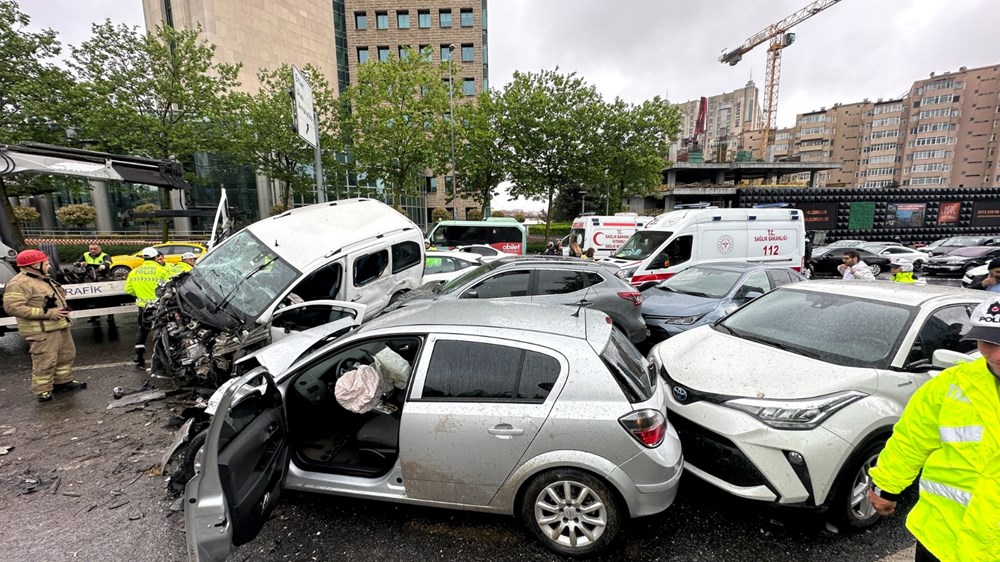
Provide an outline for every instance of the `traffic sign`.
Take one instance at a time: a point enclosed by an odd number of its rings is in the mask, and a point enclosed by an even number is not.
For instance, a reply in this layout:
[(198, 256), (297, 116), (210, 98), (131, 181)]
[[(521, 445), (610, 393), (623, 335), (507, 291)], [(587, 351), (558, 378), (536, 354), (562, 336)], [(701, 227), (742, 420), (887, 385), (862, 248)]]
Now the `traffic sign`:
[(293, 77), (293, 87), (292, 94), (294, 107), (293, 118), (293, 127), (300, 138), (314, 148), (317, 144), (316, 124), (311, 87), (304, 74), (293, 65), (292, 69)]

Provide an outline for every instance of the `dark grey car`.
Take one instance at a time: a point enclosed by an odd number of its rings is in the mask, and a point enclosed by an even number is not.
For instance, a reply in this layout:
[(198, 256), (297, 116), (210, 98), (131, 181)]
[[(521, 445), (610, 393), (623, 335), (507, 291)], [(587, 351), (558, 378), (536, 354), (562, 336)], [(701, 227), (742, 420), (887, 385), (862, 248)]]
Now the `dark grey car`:
[(400, 307), (411, 306), (437, 300), (460, 299), (502, 299), (574, 306), (582, 305), (607, 313), (614, 323), (635, 344), (645, 339), (647, 331), (641, 316), (642, 295), (626, 282), (614, 275), (617, 268), (603, 263), (558, 256), (519, 256), (500, 259), (473, 269), (452, 281), (415, 291), (400, 303)]

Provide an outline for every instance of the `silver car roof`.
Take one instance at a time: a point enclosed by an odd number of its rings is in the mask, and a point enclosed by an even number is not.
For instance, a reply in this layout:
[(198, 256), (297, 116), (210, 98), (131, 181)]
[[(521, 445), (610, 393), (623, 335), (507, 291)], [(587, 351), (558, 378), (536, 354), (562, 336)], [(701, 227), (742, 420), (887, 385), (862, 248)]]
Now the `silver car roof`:
[(891, 302), (911, 306), (920, 306), (929, 301), (936, 300), (950, 301), (964, 298), (979, 301), (984, 300), (986, 295), (983, 291), (979, 291), (939, 285), (928, 285), (902, 284), (889, 281), (825, 280), (821, 281), (810, 281), (787, 286), (789, 290), (804, 290), (822, 292), (833, 292), (847, 296)]

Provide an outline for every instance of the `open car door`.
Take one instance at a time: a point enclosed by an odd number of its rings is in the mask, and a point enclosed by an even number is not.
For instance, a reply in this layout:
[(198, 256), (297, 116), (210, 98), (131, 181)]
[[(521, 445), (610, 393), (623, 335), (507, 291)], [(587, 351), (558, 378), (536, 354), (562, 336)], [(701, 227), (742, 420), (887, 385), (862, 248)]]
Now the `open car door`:
[(273, 314), (269, 323), (270, 341), (272, 343), (282, 340), (290, 333), (303, 331), (332, 322), (348, 318), (352, 319), (358, 326), (363, 321), (367, 307), (365, 304), (334, 300), (313, 300), (287, 306), (276, 310)]
[(283, 490), (288, 468), (288, 449), (282, 397), (267, 370), (259, 369), (239, 378), (224, 393), (209, 427), (202, 455), (201, 467), (185, 487), (185, 522), (189, 561), (223, 561), (238, 546), (248, 542), (257, 536), (273, 510)]

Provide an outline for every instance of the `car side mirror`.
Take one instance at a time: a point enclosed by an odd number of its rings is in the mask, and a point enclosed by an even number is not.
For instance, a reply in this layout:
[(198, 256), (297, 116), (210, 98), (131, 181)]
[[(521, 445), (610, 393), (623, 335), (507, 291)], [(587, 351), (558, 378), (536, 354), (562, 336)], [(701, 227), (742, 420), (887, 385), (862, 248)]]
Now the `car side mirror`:
[(748, 291), (744, 296), (744, 302), (748, 302), (753, 300), (763, 295), (763, 293), (756, 291)]
[(975, 358), (970, 355), (942, 348), (935, 350), (932, 356), (932, 365), (937, 368), (945, 369), (961, 363), (973, 361)]
[(478, 293), (477, 291), (473, 289), (468, 291), (463, 294), (461, 298), (465, 299), (466, 298), (473, 299), (478, 298)]
[(729, 315), (736, 311), (739, 307), (735, 305), (730, 305), (732, 306), (726, 307), (723, 311), (724, 317)]

